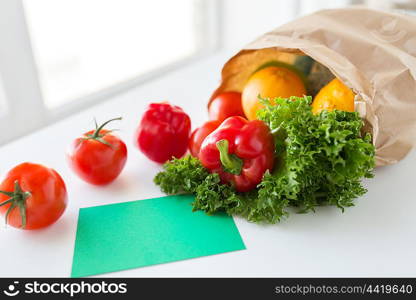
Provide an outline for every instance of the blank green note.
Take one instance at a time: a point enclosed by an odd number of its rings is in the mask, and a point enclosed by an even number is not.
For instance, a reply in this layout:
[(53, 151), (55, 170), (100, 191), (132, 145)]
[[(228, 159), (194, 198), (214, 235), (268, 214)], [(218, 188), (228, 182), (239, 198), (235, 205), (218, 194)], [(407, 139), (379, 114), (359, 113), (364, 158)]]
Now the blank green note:
[(135, 268), (216, 254), (245, 249), (244, 244), (232, 218), (224, 214), (209, 216), (199, 211), (193, 213), (190, 205), (193, 200), (193, 196), (179, 195), (101, 206), (80, 209), (72, 269), (72, 277), (80, 277)]

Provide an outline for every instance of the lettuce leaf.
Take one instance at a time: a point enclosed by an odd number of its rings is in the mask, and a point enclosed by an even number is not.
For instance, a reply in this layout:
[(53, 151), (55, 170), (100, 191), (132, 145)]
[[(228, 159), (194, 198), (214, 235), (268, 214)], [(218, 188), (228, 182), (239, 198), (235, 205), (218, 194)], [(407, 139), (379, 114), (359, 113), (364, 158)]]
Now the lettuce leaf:
[(218, 174), (210, 174), (196, 158), (188, 156), (181, 159), (174, 159), (164, 165), (164, 171), (158, 174), (154, 181), (167, 194), (184, 193), (191, 193), (195, 195), (193, 210), (202, 210), (210, 214), (220, 211), (224, 211), (232, 215), (240, 215), (253, 222), (276, 223), (288, 215), (288, 207), (297, 207), (300, 213), (312, 211), (319, 205), (333, 205), (343, 209), (353, 205), (353, 200), (366, 192), (361, 183), (361, 179), (373, 177), (375, 150), (369, 134), (362, 134), (363, 122), (357, 113), (353, 112), (334, 111), (330, 112), (325, 111), (317, 115), (312, 114), (310, 105), (311, 97), (292, 97), (289, 99), (277, 98), (272, 101), (278, 105), (271, 105), (270, 100), (262, 100), (266, 108), (258, 112), (258, 118), (269, 126), (275, 138), (276, 154), (276, 165), (272, 173), (267, 172), (256, 189), (247, 193), (239, 193), (230, 185), (221, 184)]

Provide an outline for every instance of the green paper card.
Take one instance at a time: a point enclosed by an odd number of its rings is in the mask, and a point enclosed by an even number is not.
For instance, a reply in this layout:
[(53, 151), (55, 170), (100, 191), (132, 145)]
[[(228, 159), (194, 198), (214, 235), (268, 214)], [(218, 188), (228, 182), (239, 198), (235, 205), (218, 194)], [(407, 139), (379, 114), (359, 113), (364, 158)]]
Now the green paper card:
[(108, 205), (80, 209), (71, 276), (76, 277), (88, 276), (176, 261), (204, 256), (245, 249), (244, 244), (232, 218), (224, 214), (209, 216), (200, 211), (192, 212), (191, 204), (194, 196), (184, 195), (179, 195)]

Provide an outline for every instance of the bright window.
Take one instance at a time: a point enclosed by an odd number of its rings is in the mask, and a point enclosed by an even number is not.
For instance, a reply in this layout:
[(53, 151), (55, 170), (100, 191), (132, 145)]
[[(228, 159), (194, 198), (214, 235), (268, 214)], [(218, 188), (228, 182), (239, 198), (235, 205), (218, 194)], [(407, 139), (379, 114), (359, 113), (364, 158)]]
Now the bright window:
[(24, 0), (25, 13), (43, 99), (47, 107), (54, 108), (73, 100), (84, 97), (122, 82), (133, 79), (159, 68), (191, 56), (197, 52), (201, 46), (198, 39), (200, 27), (197, 26), (201, 18), (198, 0), (155, 0), (149, 1), (121, 0)]
[(151, 78), (156, 77), (182, 65), (191, 59), (215, 52), (219, 47), (219, 0), (214, 0), (12, 0), (0, 2), (0, 46), (0, 73), (3, 78), (4, 90), (8, 92), (5, 98), (0, 87), (0, 145), (11, 140), (47, 125), (111, 97), (116, 93), (132, 88)]

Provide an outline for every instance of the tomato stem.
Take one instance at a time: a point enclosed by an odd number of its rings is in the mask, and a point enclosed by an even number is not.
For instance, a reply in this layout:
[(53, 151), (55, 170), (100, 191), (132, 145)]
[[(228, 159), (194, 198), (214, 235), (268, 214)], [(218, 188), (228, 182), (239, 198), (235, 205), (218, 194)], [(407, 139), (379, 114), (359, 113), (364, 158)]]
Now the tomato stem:
[(88, 134), (86, 138), (84, 138), (84, 140), (88, 140), (92, 139), (104, 144), (112, 148), (113, 146), (105, 140), (102, 138), (106, 135), (115, 130), (110, 130), (104, 134), (100, 134), (100, 131), (109, 123), (116, 120), (122, 120), (122, 117), (117, 117), (119, 118), (114, 118), (107, 121), (102, 124), (99, 127), (95, 119), (94, 120), (96, 129), (95, 130), (93, 133), (94, 134)]
[[(9, 197), (13, 197), (14, 195), (14, 193), (13, 192), (9, 192), (1, 191), (0, 189), (0, 194), (3, 194)], [(5, 203), (1, 203), (0, 206), (4, 204)]]
[(5, 220), (7, 226), (8, 223), (8, 219), (9, 215), (15, 207), (19, 207), (19, 209), (21, 216), (21, 228), (25, 229), (27, 220), (26, 211), (26, 199), (31, 196), (31, 193), (27, 191), (26, 192), (22, 190), (19, 184), (18, 180), (17, 179), (14, 183), (14, 192), (0, 191), (0, 193), (10, 197), (9, 199), (1, 203), (0, 202), (0, 206), (11, 204), (10, 206), (7, 210), (5, 216)]
[[(100, 136), (100, 131), (109, 123), (116, 120), (122, 120), (122, 117), (117, 117), (119, 118), (114, 118), (109, 120), (105, 122), (97, 128), (96, 129), (91, 137), (93, 139), (97, 139), (103, 136)], [(97, 122), (96, 125), (97, 127)]]
[(19, 204), (19, 208), (22, 220), (22, 222), (21, 227), (24, 228), (26, 227), (26, 223), (27, 219), (26, 214), (26, 207), (25, 203), (23, 204)]
[(220, 158), (224, 171), (236, 175), (240, 175), (243, 165), (243, 160), (238, 157), (234, 154), (229, 154), (228, 152), (229, 148), (229, 144), (228, 140), (224, 139), (217, 142), (216, 141), (216, 145), (220, 153)]
[(10, 199), (7, 200), (7, 201), (0, 203), (0, 206), (3, 206), (10, 203), (14, 201), (14, 199), (12, 198)]
[(8, 217), (11, 212), (15, 207), (16, 206), (16, 202), (13, 201), (12, 203), (6, 212), (5, 217), (5, 222), (7, 226), (8, 223)]

